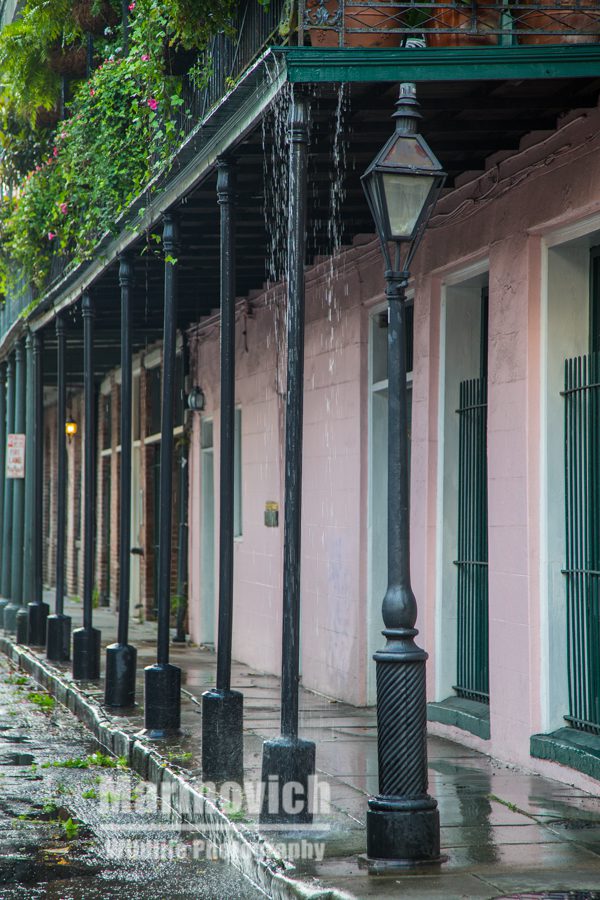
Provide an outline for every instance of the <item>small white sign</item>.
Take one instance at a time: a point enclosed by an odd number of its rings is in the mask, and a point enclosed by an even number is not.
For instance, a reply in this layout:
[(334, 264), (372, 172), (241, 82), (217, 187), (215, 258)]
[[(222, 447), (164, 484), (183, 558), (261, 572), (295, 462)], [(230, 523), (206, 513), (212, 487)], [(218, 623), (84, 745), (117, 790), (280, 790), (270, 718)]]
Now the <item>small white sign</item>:
[(25, 434), (9, 434), (7, 440), (6, 469), (6, 477), (14, 479), (25, 477)]

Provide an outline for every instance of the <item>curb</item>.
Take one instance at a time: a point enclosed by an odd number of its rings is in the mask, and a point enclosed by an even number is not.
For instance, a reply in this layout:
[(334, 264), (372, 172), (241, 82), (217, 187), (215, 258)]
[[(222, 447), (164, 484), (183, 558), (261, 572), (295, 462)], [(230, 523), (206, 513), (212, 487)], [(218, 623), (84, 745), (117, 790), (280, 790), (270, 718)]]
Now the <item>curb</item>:
[(4, 637), (0, 637), (0, 649), (12, 663), (26, 672), (59, 702), (77, 717), (103, 747), (115, 755), (127, 758), (129, 766), (145, 780), (155, 784), (159, 792), (163, 785), (167, 786), (172, 810), (182, 820), (194, 825), (201, 834), (203, 826), (210, 826), (211, 840), (219, 847), (222, 857), (274, 900), (353, 900), (352, 895), (335, 889), (312, 887), (309, 883), (297, 880), (284, 867), (265, 840), (255, 833), (245, 833), (233, 822), (208, 798), (186, 780), (182, 773), (154, 748), (116, 726), (97, 701), (86, 694), (84, 690), (30, 650)]

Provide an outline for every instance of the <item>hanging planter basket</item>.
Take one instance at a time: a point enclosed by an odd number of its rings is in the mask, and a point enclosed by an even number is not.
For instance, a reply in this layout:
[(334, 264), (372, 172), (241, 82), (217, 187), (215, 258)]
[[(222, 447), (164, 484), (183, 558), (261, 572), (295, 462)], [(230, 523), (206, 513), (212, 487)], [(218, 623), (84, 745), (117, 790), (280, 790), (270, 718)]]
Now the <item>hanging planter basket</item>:
[(78, 26), (85, 32), (95, 35), (102, 35), (107, 27), (111, 27), (117, 24), (120, 19), (118, 12), (108, 0), (101, 0), (101, 2), (94, 2), (94, 0), (74, 0), (73, 5), (73, 17)]
[(37, 128), (42, 128), (49, 129), (56, 126), (60, 118), (60, 111), (58, 106), (48, 109), (42, 105), (36, 108), (35, 117), (35, 124)]
[[(454, 5), (430, 10), (431, 19), (427, 23), (428, 28), (441, 29), (452, 29), (454, 33), (427, 33), (427, 45), (431, 47), (461, 47), (498, 46), (498, 32), (501, 26), (500, 12), (498, 8), (489, 8), (490, 0), (477, 0), (475, 4), (468, 2), (463, 3), (459, 2)], [(492, 5), (498, 6), (498, 0), (491, 0)]]
[(48, 66), (54, 72), (60, 75), (74, 77), (84, 77), (86, 73), (87, 61), (87, 52), (86, 48), (80, 45), (62, 46), (58, 45), (50, 50), (48, 58)]

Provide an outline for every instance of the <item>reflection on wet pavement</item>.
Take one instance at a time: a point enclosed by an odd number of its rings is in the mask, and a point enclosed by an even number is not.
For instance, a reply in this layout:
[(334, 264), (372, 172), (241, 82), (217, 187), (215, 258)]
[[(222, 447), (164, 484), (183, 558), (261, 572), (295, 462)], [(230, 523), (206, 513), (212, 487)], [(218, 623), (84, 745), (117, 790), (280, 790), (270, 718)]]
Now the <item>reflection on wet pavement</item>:
[[(368, 794), (377, 791), (377, 753), (374, 709), (354, 707), (300, 690), (300, 723), (303, 736), (316, 741), (318, 777), (329, 787), (330, 809), (317, 815), (313, 832), (302, 836), (325, 841), (323, 860), (294, 861), (296, 872), (310, 882), (316, 877), (324, 888), (341, 889), (358, 898), (400, 897), (427, 900), (491, 900), (498, 897), (543, 896), (564, 900), (596, 900), (592, 892), (600, 892), (600, 798), (560, 783), (504, 764), (442, 738), (428, 738), (430, 791), (438, 800), (442, 830), (442, 849), (449, 859), (444, 866), (411, 870), (401, 876), (369, 876), (357, 863), (365, 848), (365, 824)], [(215, 656), (207, 649), (174, 645), (171, 660), (183, 669), (182, 734), (176, 748), (164, 747), (163, 753), (182, 753), (175, 762), (190, 780), (201, 777), (201, 735), (200, 696), (215, 680)], [(243, 691), (245, 711), (245, 778), (253, 783), (260, 780), (263, 738), (279, 734), (279, 679), (235, 662), (232, 674), (232, 685)], [(154, 659), (153, 627), (146, 622), (134, 639), (138, 647), (139, 672)], [(126, 716), (113, 716), (113, 726), (135, 735), (144, 724), (141, 707)], [(114, 623), (111, 612), (97, 610), (103, 634), (109, 639)], [(87, 687), (89, 695), (102, 703), (103, 681)], [(246, 810), (249, 829), (256, 827), (256, 817)], [(3, 752), (4, 733), (0, 731), (0, 758)], [(75, 626), (77, 609), (69, 609)], [(269, 833), (269, 840), (276, 843), (278, 835)], [(22, 750), (35, 753), (28, 745)]]
[[(1, 900), (106, 900), (113, 897), (134, 900), (251, 900), (265, 895), (233, 868), (220, 860), (216, 846), (197, 831), (187, 830), (162, 803), (154, 787), (140, 780), (136, 775), (102, 752), (87, 731), (61, 706), (42, 712), (30, 702), (33, 684), (26, 677), (11, 675), (7, 662), (0, 661), (0, 721), (11, 723), (2, 727), (0, 746), (0, 893)], [(26, 742), (27, 753), (20, 749)]]

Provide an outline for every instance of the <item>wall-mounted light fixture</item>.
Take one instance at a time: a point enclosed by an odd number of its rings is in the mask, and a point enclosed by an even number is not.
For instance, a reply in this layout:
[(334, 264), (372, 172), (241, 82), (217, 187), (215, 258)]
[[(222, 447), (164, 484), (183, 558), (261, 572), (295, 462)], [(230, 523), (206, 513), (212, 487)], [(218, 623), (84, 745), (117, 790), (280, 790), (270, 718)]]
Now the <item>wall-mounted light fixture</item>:
[(65, 433), (69, 442), (70, 443), (75, 435), (77, 434), (78, 428), (77, 422), (69, 415), (65, 422)]
[(195, 385), (188, 394), (187, 403), (190, 410), (197, 412), (204, 410), (205, 406), (205, 396), (200, 386)]

